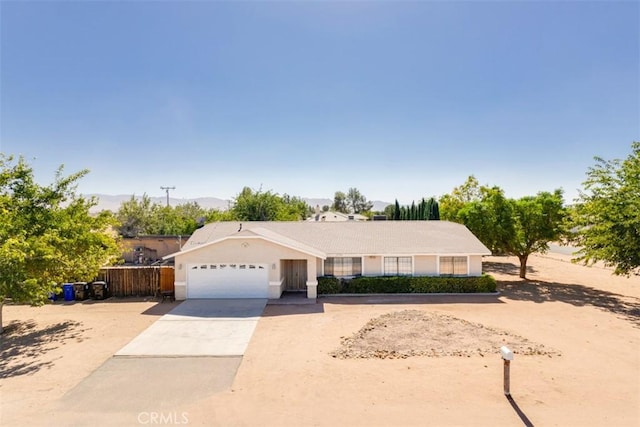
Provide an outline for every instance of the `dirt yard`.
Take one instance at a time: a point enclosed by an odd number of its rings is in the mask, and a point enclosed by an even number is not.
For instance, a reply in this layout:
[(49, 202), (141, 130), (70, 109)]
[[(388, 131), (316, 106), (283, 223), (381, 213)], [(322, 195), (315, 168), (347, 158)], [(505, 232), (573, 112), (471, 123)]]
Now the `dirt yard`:
[[(491, 425), (640, 426), (640, 278), (617, 278), (604, 268), (588, 268), (567, 262), (568, 257), (557, 255), (550, 257), (531, 257), (527, 282), (519, 279), (516, 258), (488, 258), (484, 268), (499, 280), (500, 297), (467, 296), (320, 298), (317, 305), (268, 305), (238, 370), (232, 389), (177, 408), (162, 408), (186, 416), (187, 425), (345, 426)], [(1, 424), (30, 412), (36, 425), (56, 424), (48, 408), (152, 322), (175, 305), (150, 301), (120, 302), (104, 302), (49, 305), (41, 308), (5, 306), (4, 317), (7, 333), (2, 339), (0, 374)], [(505, 343), (517, 352), (511, 368), (512, 402), (502, 394), (502, 363), (497, 349)]]

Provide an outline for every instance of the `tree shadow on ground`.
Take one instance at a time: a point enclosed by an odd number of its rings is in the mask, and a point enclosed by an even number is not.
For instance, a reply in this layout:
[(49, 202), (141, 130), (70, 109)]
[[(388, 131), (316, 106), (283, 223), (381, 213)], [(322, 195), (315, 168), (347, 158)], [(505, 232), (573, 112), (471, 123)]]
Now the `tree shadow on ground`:
[[(591, 306), (611, 313), (622, 319), (630, 322), (636, 327), (640, 327), (640, 299), (610, 292), (574, 283), (563, 283), (521, 279), (513, 281), (504, 281), (498, 280), (498, 289), (503, 297), (508, 299), (529, 301), (540, 303), (557, 301), (580, 307), (585, 306)], [(493, 272), (518, 275), (518, 268), (515, 264), (501, 263), (486, 263), (484, 266), (487, 272)]]
[[(499, 273), (518, 276), (520, 272), (519, 267), (520, 266), (513, 263), (507, 262), (489, 262), (483, 261), (483, 269), (488, 273), (494, 272), (495, 273)], [(537, 273), (536, 269), (528, 265), (526, 269), (527, 274)]]
[(43, 355), (70, 340), (81, 342), (83, 329), (80, 322), (68, 321), (40, 328), (34, 320), (21, 321), (15, 320), (4, 327), (4, 332), (0, 337), (0, 378), (7, 378), (30, 374), (45, 368), (50, 368), (53, 364), (53, 360), (44, 360)]

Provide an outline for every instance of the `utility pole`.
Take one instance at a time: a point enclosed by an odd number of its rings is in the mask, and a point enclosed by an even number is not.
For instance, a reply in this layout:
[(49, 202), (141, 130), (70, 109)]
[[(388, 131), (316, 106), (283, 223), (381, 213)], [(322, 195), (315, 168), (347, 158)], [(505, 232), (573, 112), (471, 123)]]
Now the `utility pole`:
[(166, 191), (166, 204), (168, 208), (169, 206), (169, 192), (170, 190), (174, 190), (177, 187), (173, 186), (169, 187), (160, 186), (161, 189)]

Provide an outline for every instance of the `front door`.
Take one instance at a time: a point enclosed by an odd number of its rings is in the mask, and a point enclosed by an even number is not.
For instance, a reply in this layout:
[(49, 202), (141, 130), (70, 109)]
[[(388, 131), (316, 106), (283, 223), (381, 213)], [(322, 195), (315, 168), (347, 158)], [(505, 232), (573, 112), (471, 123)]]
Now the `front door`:
[(285, 286), (285, 291), (306, 291), (307, 271), (307, 260), (283, 260), (283, 270)]

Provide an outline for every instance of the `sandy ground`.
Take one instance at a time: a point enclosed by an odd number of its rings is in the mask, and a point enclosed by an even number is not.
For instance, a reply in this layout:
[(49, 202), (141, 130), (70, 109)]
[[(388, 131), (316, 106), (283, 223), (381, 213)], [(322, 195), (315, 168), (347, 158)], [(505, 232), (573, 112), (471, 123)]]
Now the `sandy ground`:
[[(41, 307), (5, 305), (3, 309), (5, 332), (0, 338), (0, 425), (5, 425), (9, 420), (27, 413), (37, 419), (48, 414), (46, 409), (57, 399), (70, 390), (99, 367), (117, 351), (161, 316), (178, 304), (169, 302), (159, 303), (154, 300), (132, 299), (75, 302), (71, 303), (58, 302)], [(55, 418), (50, 417), (50, 425), (55, 425)]]
[[(240, 366), (232, 388), (175, 408), (157, 408), (166, 415), (164, 424), (274, 426), (343, 426), (485, 425), (640, 426), (640, 278), (614, 277), (609, 270), (572, 265), (564, 255), (531, 258), (527, 282), (518, 278), (516, 258), (488, 258), (484, 268), (499, 279), (500, 297), (443, 297), (320, 298), (318, 304), (298, 306), (268, 305)], [(39, 308), (4, 306), (4, 319), (10, 333), (2, 338), (0, 377), (1, 423), (29, 412), (37, 421), (58, 398), (72, 389), (174, 304), (145, 301), (63, 305), (59, 304)], [(449, 319), (459, 333), (461, 324), (521, 338), (553, 350), (553, 354), (517, 354), (511, 368), (511, 403), (502, 392), (503, 365), (497, 349), (431, 357), (426, 354), (395, 358), (333, 358), (349, 338), (355, 338), (372, 319), (397, 319), (404, 312), (416, 317), (409, 319)], [(460, 339), (453, 339), (444, 347), (450, 350), (465, 345), (473, 346), (487, 337), (470, 330)], [(410, 330), (417, 347), (430, 336), (428, 322), (424, 327)], [(406, 337), (393, 328), (384, 340), (406, 343)]]

